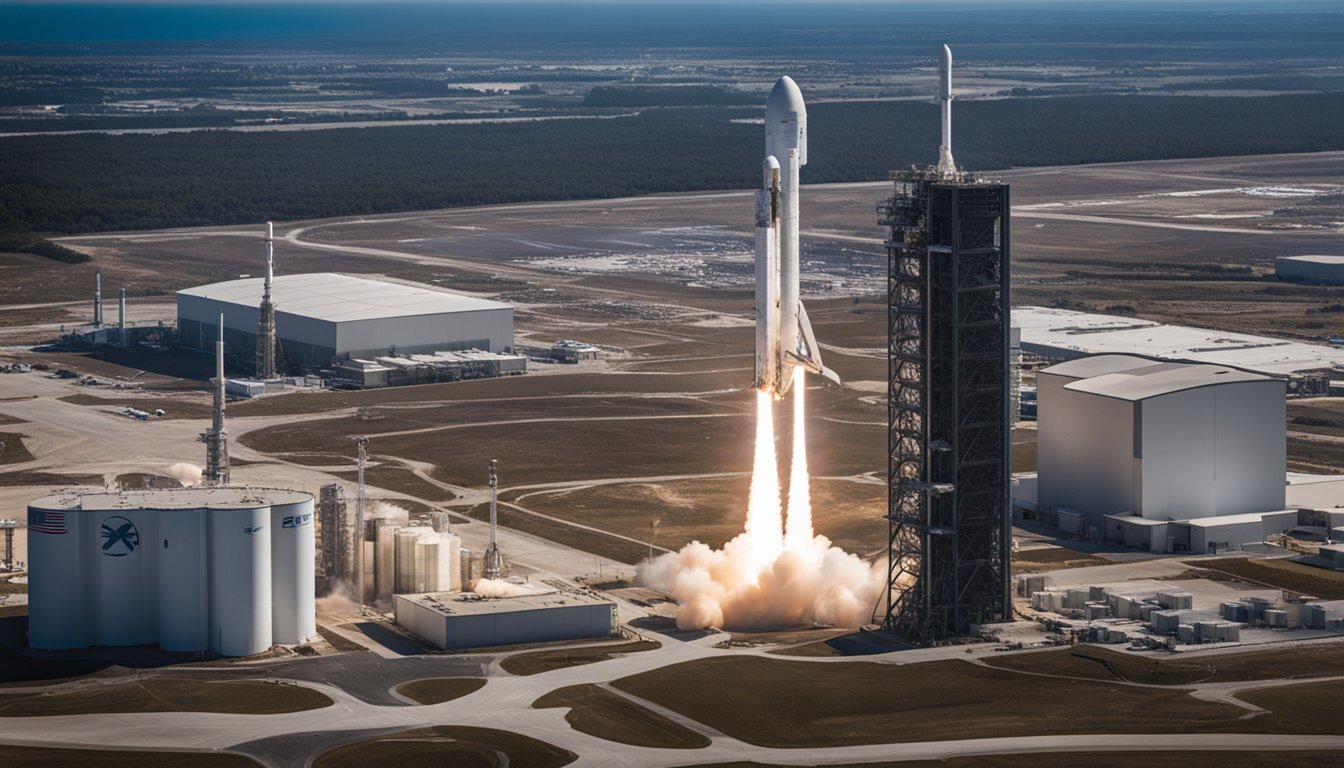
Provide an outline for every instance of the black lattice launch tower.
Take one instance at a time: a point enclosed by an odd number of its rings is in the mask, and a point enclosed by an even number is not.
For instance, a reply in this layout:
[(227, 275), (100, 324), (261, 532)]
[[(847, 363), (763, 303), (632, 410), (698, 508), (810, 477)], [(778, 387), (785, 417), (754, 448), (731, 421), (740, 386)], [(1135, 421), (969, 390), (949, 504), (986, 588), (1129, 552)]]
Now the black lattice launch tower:
[[(880, 223), (888, 227), (889, 480), (889, 584), (882, 626), (913, 642), (929, 646), (969, 632), (971, 625), (1011, 618), (1010, 551), (1009, 187), (958, 171), (951, 162), (949, 118), (946, 108), (940, 166), (893, 172), (894, 196), (879, 204)], [(950, 103), (950, 52), (944, 49), (943, 103)]]
[(275, 378), (277, 374), (277, 349), (275, 315), (275, 307), (271, 294), (273, 278), (273, 222), (267, 222), (266, 247), (266, 268), (263, 286), (263, 294), (259, 308), (255, 370), (255, 378), (266, 380)]

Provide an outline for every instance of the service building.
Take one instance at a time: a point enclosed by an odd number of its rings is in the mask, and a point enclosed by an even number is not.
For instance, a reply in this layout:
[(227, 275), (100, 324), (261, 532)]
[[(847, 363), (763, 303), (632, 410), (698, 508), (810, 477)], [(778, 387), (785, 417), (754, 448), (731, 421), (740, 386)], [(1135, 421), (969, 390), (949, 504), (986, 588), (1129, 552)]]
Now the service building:
[[(331, 273), (276, 276), (271, 293), (276, 306), (276, 332), (280, 355), (287, 366), (326, 367), (338, 360), (394, 354), (427, 353), (473, 349), (496, 353), (513, 351), (513, 308), (508, 304), (450, 292), (434, 286)], [(249, 360), (255, 347), (263, 285), (263, 278), (245, 278), (191, 288), (177, 292), (179, 345), (191, 349), (208, 350), (217, 338), (219, 317), (223, 312), (225, 344)]]

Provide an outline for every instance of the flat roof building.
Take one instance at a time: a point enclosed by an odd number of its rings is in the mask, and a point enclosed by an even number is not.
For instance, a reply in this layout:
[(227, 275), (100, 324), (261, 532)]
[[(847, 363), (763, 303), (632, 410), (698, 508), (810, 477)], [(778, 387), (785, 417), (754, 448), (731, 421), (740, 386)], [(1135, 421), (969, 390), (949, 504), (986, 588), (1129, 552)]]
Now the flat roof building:
[(461, 592), (394, 595), (396, 623), (442, 649), (449, 650), (589, 638), (602, 638), (617, 634), (618, 628), (616, 605), (609, 600), (586, 593), (554, 591), (523, 596), (494, 598)]
[[(276, 307), (276, 331), (281, 357), (288, 366), (325, 367), (342, 358), (475, 349), (498, 353), (513, 351), (513, 308), (509, 304), (450, 292), (434, 286), (332, 273), (317, 273), (275, 277), (272, 292)], [(255, 347), (264, 279), (246, 278), (185, 289), (177, 293), (179, 343), (186, 348), (206, 349), (217, 339), (219, 315), (223, 313), (226, 346), (244, 352), (239, 358), (250, 358)]]

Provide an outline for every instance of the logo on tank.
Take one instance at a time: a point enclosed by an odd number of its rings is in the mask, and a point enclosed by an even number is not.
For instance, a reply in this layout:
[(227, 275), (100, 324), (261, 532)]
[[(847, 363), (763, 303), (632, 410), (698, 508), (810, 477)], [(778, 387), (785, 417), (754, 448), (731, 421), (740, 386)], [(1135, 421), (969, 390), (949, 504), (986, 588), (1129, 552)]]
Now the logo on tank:
[(282, 528), (296, 528), (308, 525), (312, 522), (312, 513), (304, 513), (299, 515), (287, 516), (282, 519)]
[(258, 535), (263, 529), (265, 525), (258, 525), (260, 526), (246, 527), (243, 529), (245, 534), (250, 535)]
[(114, 557), (124, 557), (135, 551), (139, 547), (140, 543), (137, 527), (131, 521), (124, 517), (118, 516), (111, 516), (103, 520), (101, 527), (101, 536), (102, 540), (101, 551), (103, 555)]

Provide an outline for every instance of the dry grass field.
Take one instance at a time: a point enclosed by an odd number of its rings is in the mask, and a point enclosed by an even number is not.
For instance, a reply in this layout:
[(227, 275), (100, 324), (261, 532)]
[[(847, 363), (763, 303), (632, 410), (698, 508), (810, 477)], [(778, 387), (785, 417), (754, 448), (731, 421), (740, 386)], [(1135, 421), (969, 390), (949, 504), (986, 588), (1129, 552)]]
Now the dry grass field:
[(251, 714), (270, 714), (301, 711), (331, 706), (333, 702), (326, 696), (311, 689), (287, 684), (238, 681), (216, 682), (185, 678), (156, 677), (142, 681), (85, 687), (67, 692), (51, 692), (20, 694), (0, 694), (0, 717), (30, 717), (60, 715), (153, 712), (205, 712)]
[(1090, 645), (1028, 653), (997, 656), (987, 661), (991, 666), (1018, 671), (1101, 680), (1115, 680), (1156, 685), (1179, 685), (1197, 682), (1233, 682), (1320, 677), (1334, 675), (1344, 666), (1344, 642), (1307, 645), (1289, 649), (1273, 649), (1250, 652), (1209, 654), (1195, 657), (1141, 656)]
[(659, 641), (640, 640), (620, 643), (576, 648), (564, 648), (512, 655), (501, 661), (500, 666), (510, 674), (527, 676), (564, 668), (605, 661), (614, 658), (618, 655), (654, 650), (662, 646)]
[(1191, 565), (1216, 571), (1300, 594), (1309, 595), (1328, 600), (1344, 599), (1344, 573), (1338, 572), (1281, 559), (1218, 558), (1218, 559), (1194, 561)]
[(565, 717), (574, 729), (607, 740), (637, 746), (657, 748), (695, 749), (709, 746), (710, 740), (704, 736), (596, 685), (584, 684), (557, 689), (543, 696), (533, 703), (533, 707), (539, 709), (562, 707), (571, 708)]
[(352, 768), (370, 766), (394, 765), (398, 768), (436, 768), (447, 765), (487, 768), (510, 766), (527, 766), (531, 768), (559, 768), (578, 759), (575, 754), (521, 734), (492, 729), (460, 726), (438, 726), (433, 728), (403, 732), (361, 741), (334, 749), (318, 756), (311, 764), (316, 768)]
[(62, 749), (0, 745), (0, 763), (9, 766), (29, 766), (45, 768), (86, 768), (91, 765), (100, 768), (259, 768), (260, 764), (245, 756), (231, 753)]
[[(899, 666), (858, 662), (813, 663), (743, 657), (710, 659), (679, 664), (615, 681), (614, 686), (756, 745), (775, 747), (810, 747), (965, 738), (967, 723), (974, 723), (978, 739), (1038, 734), (1131, 733), (1318, 733), (1321, 717), (1303, 711), (1318, 706), (1310, 700), (1245, 721), (1243, 708), (1191, 698), (1183, 691), (1119, 686), (1102, 681), (1029, 676), (954, 660)], [(1332, 733), (1344, 733), (1344, 724), (1334, 722)]]
[(404, 683), (396, 689), (398, 693), (423, 705), (431, 705), (453, 700), (473, 693), (486, 685), (485, 678), (432, 678)]

